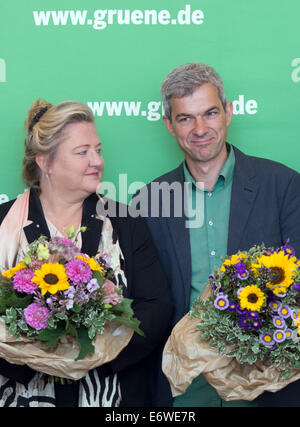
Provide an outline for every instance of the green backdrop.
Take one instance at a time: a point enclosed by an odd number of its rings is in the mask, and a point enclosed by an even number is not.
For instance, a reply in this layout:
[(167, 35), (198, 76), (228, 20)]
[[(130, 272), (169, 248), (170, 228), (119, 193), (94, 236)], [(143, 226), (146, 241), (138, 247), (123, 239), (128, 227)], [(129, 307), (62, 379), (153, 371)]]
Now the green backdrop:
[(119, 174), (127, 174), (128, 185), (133, 181), (147, 182), (176, 166), (183, 159), (174, 139), (168, 133), (161, 119), (160, 90), (161, 81), (170, 70), (186, 62), (201, 61), (214, 66), (224, 79), (228, 99), (235, 102), (235, 115), (229, 130), (228, 140), (247, 153), (278, 160), (300, 172), (299, 119), (300, 70), (299, 30), (300, 0), (251, 0), (192, 0), (188, 1), (176, 0), (96, 0), (16, 0), (1, 1), (0, 8), (0, 162), (0, 203), (24, 191), (21, 175), (24, 133), (24, 121), (29, 107), (39, 96), (55, 103), (70, 99), (88, 103), (95, 113), (97, 130), (104, 146), (103, 155), (106, 163), (104, 179), (118, 184)]

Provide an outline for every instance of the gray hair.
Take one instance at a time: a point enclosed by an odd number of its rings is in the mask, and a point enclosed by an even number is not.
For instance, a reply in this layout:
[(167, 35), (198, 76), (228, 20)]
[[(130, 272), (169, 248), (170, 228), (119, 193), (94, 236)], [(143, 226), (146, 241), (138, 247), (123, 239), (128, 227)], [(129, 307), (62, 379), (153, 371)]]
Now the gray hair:
[(225, 110), (226, 100), (223, 81), (216, 71), (211, 67), (203, 63), (198, 63), (188, 63), (180, 66), (171, 71), (165, 78), (162, 83), (161, 87), (162, 103), (166, 117), (171, 121), (171, 107), (169, 102), (171, 98), (179, 98), (193, 94), (196, 89), (206, 83), (211, 83), (217, 88), (219, 97)]

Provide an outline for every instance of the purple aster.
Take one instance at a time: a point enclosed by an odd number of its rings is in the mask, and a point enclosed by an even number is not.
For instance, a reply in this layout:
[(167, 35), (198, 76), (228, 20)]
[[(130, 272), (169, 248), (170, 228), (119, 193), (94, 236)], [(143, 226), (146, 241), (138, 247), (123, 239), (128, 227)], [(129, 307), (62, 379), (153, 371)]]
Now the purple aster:
[(289, 256), (289, 258), (295, 256), (295, 252), (294, 248), (289, 245), (288, 246), (289, 240), (288, 238), (284, 246), (281, 247), (281, 250), (283, 250), (285, 254)]
[(47, 308), (36, 303), (31, 303), (28, 307), (24, 309), (24, 315), (26, 323), (33, 328), (37, 330), (39, 330), (44, 329), (48, 327), (48, 322), (47, 320), (51, 313), (50, 312)]
[(268, 346), (272, 346), (276, 343), (275, 342), (272, 335), (269, 333), (265, 333), (261, 334), (259, 338), (262, 343)]
[(30, 280), (34, 277), (34, 272), (29, 269), (24, 269), (19, 271), (14, 275), (13, 280), (13, 289), (17, 290), (19, 292), (30, 294), (34, 293), (38, 286)]
[(260, 321), (259, 320), (255, 320), (251, 322), (250, 325), (252, 328), (252, 329), (256, 330), (260, 329), (262, 325)]
[(259, 316), (257, 312), (255, 311), (253, 311), (249, 310), (247, 314), (250, 319), (257, 320)]
[(270, 301), (269, 305), (273, 311), (278, 312), (278, 311), (281, 307), (281, 302), (278, 300), (273, 300), (271, 301)]
[(73, 258), (73, 259), (69, 261), (66, 265), (66, 272), (70, 280), (76, 285), (80, 283), (86, 283), (90, 281), (92, 277), (92, 272), (88, 264), (83, 261), (82, 260), (77, 258)]
[(244, 315), (246, 315), (248, 311), (246, 308), (244, 309), (241, 308), (240, 304), (238, 304), (236, 310), (239, 314)]
[(285, 329), (286, 338), (287, 340), (292, 339), (293, 332), (292, 330), (288, 328), (289, 329)]
[(217, 288), (215, 284), (216, 283), (211, 283), (210, 286), (211, 284), (211, 288), (213, 292), (215, 292)]
[(282, 329), (278, 329), (280, 330), (276, 330), (273, 334), (273, 337), (275, 341), (279, 343), (283, 342), (286, 338), (285, 330), (284, 332)]
[(244, 329), (248, 329), (249, 327), (248, 319), (247, 316), (240, 316), (238, 320), (238, 323), (240, 327)]
[(229, 304), (228, 297), (227, 295), (222, 293), (218, 293), (216, 298), (214, 304), (215, 307), (220, 310), (224, 310), (228, 308)]
[(298, 318), (298, 314), (296, 310), (291, 310), (291, 317), (294, 321), (295, 320)]
[(300, 290), (300, 283), (295, 283), (294, 285), (293, 283), (293, 288), (297, 290)]
[(281, 306), (280, 310), (279, 308), (278, 310), (278, 314), (284, 318), (286, 318), (290, 317), (291, 313), (291, 309), (286, 305), (285, 306)]
[(242, 262), (240, 262), (235, 265), (237, 271), (237, 275), (240, 280), (247, 280), (249, 276), (249, 273), (245, 266), (246, 265)]
[(235, 312), (237, 307), (237, 303), (233, 301), (231, 301), (230, 303), (229, 301), (228, 311), (233, 312)]
[(274, 316), (273, 319), (273, 323), (276, 328), (280, 329), (284, 329), (286, 328), (286, 324), (284, 320), (281, 316)]

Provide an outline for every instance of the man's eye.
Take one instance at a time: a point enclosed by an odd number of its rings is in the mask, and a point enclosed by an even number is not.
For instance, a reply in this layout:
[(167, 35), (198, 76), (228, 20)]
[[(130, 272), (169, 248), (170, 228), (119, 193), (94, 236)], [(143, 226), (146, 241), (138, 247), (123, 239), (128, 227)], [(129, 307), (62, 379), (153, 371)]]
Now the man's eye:
[(179, 119), (179, 122), (188, 122), (190, 119), (190, 117), (183, 117)]
[(217, 115), (218, 112), (215, 110), (211, 110), (213, 111), (209, 111), (207, 114), (208, 117), (215, 117), (213, 116)]

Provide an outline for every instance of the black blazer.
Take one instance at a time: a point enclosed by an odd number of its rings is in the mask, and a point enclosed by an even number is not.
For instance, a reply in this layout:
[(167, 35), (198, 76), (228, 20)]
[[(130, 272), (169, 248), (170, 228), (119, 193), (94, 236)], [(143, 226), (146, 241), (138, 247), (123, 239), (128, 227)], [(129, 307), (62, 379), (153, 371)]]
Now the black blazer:
[[(121, 406), (151, 406), (150, 385), (151, 377), (156, 375), (155, 371), (149, 374), (148, 365), (156, 348), (165, 340), (169, 330), (171, 316), (173, 311), (169, 287), (158, 258), (157, 252), (146, 224), (144, 218), (118, 217), (111, 218), (112, 225), (118, 237), (125, 261), (125, 272), (127, 280), (127, 286), (124, 290), (124, 296), (134, 299), (133, 308), (137, 318), (142, 321), (140, 326), (146, 336), (142, 337), (135, 333), (127, 347), (123, 350), (115, 360), (103, 367), (98, 368), (103, 374), (111, 372), (118, 372), (121, 385), (122, 399)], [(82, 235), (82, 251), (93, 257), (97, 253), (103, 222), (95, 217), (98, 198), (94, 193), (84, 201), (82, 223), (88, 228)], [(29, 243), (36, 239), (42, 234), (50, 237), (40, 201), (36, 190), (31, 190), (28, 219), (34, 221), (23, 229)], [(0, 374), (25, 384), (33, 377), (34, 371), (27, 367), (10, 364), (3, 359), (0, 359)], [(13, 201), (0, 205), (0, 223), (14, 202)], [(118, 212), (120, 204), (116, 203), (116, 211)]]
[[(235, 166), (231, 197), (227, 253), (231, 255), (239, 250), (247, 250), (254, 245), (263, 243), (267, 246), (279, 247), (290, 237), (290, 244), (296, 249), (296, 254), (300, 259), (300, 174), (293, 170), (279, 163), (269, 160), (246, 155), (232, 145), (235, 155)], [(148, 210), (145, 215), (155, 243), (158, 249), (165, 272), (171, 285), (172, 296), (175, 307), (173, 321), (173, 326), (186, 314), (189, 308), (191, 281), (191, 261), (189, 231), (185, 226), (186, 216), (175, 216), (174, 202), (174, 195), (170, 191), (170, 217), (163, 217), (162, 210), (157, 217), (151, 216), (151, 183), (142, 190), (138, 197)], [(265, 393), (257, 399), (265, 406), (300, 405), (300, 381), (290, 385), (280, 392), (275, 393)], [(184, 183), (183, 163), (174, 170), (158, 178), (154, 182), (171, 184), (175, 182)], [(158, 200), (161, 207), (167, 198)], [(182, 193), (182, 203), (184, 203), (184, 198)], [(148, 202), (143, 201), (144, 196)]]

